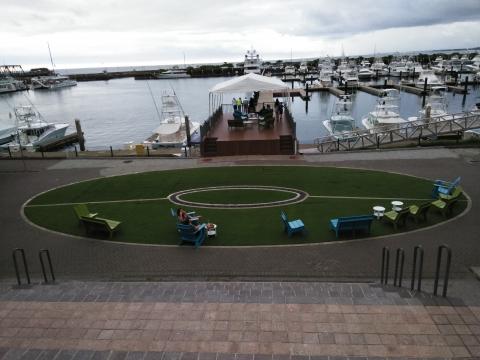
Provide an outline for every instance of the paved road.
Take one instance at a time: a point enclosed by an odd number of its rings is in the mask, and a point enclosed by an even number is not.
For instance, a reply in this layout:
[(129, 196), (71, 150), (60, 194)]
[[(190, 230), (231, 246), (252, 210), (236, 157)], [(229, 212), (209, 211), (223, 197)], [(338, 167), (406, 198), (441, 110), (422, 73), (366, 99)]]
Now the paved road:
[[(480, 257), (479, 236), (480, 232), (479, 209), (480, 190), (478, 183), (480, 172), (480, 151), (476, 149), (451, 150), (447, 149), (429, 149), (425, 150), (413, 150), (370, 152), (350, 154), (260, 157), (217, 158), (211, 159), (144, 159), (126, 160), (118, 159), (96, 160), (34, 160), (26, 162), (26, 172), (21, 161), (0, 160), (1, 205), (0, 210), (1, 240), (0, 245), (0, 274), (2, 278), (10, 278), (14, 276), (11, 258), (11, 248), (25, 247), (33, 272), (39, 273), (39, 267), (36, 255), (41, 247), (50, 249), (58, 276), (83, 279), (217, 279), (355, 279), (376, 278), (378, 274), (380, 249), (384, 247), (411, 249), (418, 244), (423, 245), (427, 254), (425, 267), (428, 274), (434, 270), (434, 253), (439, 244), (448, 243), (454, 251), (453, 268), (454, 277), (466, 276), (469, 266), (478, 265)], [(465, 216), (431, 230), (364, 241), (289, 247), (257, 248), (226, 248), (204, 247), (197, 251), (189, 247), (158, 247), (121, 244), (69, 237), (40, 230), (27, 224), (20, 215), (21, 206), (27, 200), (38, 193), (60, 185), (91, 178), (142, 171), (207, 166), (229, 166), (247, 164), (279, 164), (317, 166), (337, 166), (384, 170), (431, 178), (451, 179), (462, 175), (462, 186), (472, 199), (472, 208)]]

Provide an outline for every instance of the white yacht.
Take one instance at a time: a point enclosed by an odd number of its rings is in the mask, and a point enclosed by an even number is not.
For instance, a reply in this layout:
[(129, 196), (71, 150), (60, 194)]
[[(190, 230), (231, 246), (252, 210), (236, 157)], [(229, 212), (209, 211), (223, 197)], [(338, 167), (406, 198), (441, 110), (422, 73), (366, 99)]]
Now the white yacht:
[(15, 79), (13, 77), (9, 76), (0, 76), (0, 93), (14, 92), (18, 90), (24, 90), (25, 86), (23, 82)]
[(362, 124), (372, 133), (382, 132), (382, 131), (394, 129), (407, 122), (408, 121), (400, 117), (399, 112), (399, 92), (395, 89), (386, 89), (384, 92), (384, 96), (380, 97), (374, 110), (365, 116), (362, 120)]
[(187, 78), (192, 77), (188, 74), (186, 69), (180, 68), (177, 66), (173, 66), (172, 68), (161, 73), (156, 74), (155, 77), (158, 79), (170, 79)]
[(416, 85), (419, 87), (423, 88), (425, 83), (425, 80), (427, 80), (427, 86), (438, 86), (443, 85), (439, 78), (435, 75), (433, 70), (425, 69), (423, 69), (423, 70), (420, 74), (418, 79), (416, 81)]
[(428, 121), (428, 119), (434, 117), (447, 115), (447, 110), (448, 106), (446, 98), (447, 87), (443, 86), (434, 86), (430, 88), (430, 93), (427, 99), (424, 109), (420, 110), (420, 120), (424, 121)]
[[(152, 135), (144, 142), (145, 145), (153, 149), (164, 147), (181, 147), (186, 145), (187, 139), (185, 115), (176, 94), (174, 93), (164, 93), (161, 98), (162, 102), (160, 125), (154, 130)], [(199, 123), (189, 121), (190, 134), (192, 135), (199, 131)]]
[(379, 76), (388, 74), (387, 66), (386, 65), (381, 58), (376, 58), (373, 64), (371, 65), (370, 70), (374, 72), (376, 74), (378, 73)]
[(375, 75), (375, 73), (367, 67), (361, 67), (358, 71), (358, 78), (361, 80), (368, 80)]
[(321, 85), (326, 86), (331, 86), (332, 84), (332, 79), (334, 75), (334, 74), (333, 70), (331, 66), (323, 65), (321, 70), (319, 74), (319, 77), (318, 81)]
[(47, 145), (64, 137), (69, 124), (63, 123), (47, 123), (38, 113), (33, 110), (32, 106), (19, 106), (14, 109), (17, 124), (16, 129), (17, 136), (15, 136), (15, 140), (7, 145), (10, 146), (20, 146), (24, 147), (28, 150), (34, 150), (39, 147)]
[(415, 77), (420, 75), (419, 74), (423, 71), (423, 68), (420, 63), (417, 63), (419, 62), (408, 60), (410, 61), (407, 61), (405, 66), (408, 73), (411, 76), (415, 75)]
[(308, 72), (308, 66), (306, 62), (301, 62), (300, 66), (299, 67), (299, 73), (303, 74), (307, 74)]
[(355, 130), (355, 121), (351, 115), (352, 103), (350, 95), (342, 95), (339, 99), (335, 104), (330, 119), (323, 121), (323, 124), (330, 134), (337, 139), (345, 138), (348, 137), (348, 134)]
[(343, 79), (347, 84), (349, 86), (358, 86), (359, 79), (357, 71), (354, 69), (349, 69), (342, 75)]
[(262, 72), (262, 62), (258, 53), (253, 49), (249, 50), (248, 50), (245, 56), (244, 63), (244, 74), (253, 73), (257, 74), (261, 74)]
[(284, 70), (284, 74), (287, 75), (294, 75), (296, 71), (296, 70), (295, 66), (291, 65), (286, 65), (288, 66), (285, 66)]
[(31, 89), (46, 89), (53, 90), (62, 88), (67, 87), (76, 86), (77, 84), (76, 80), (71, 79), (67, 76), (57, 75), (59, 74), (55, 74), (50, 76), (45, 76), (33, 77), (31, 80)]

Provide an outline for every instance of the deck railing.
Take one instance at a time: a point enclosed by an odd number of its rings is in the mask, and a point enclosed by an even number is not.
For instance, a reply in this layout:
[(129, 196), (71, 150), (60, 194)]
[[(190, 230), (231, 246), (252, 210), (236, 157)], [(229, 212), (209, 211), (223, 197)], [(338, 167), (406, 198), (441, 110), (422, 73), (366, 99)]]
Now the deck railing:
[(464, 112), (460, 113), (432, 117), (429, 122), (417, 121), (413, 121), (402, 124), (397, 128), (393, 129), (388, 129), (388, 127), (380, 127), (370, 130), (360, 130), (344, 133), (342, 138), (335, 139), (331, 136), (314, 139), (314, 142), (319, 152), (323, 153), (327, 152), (344, 151), (366, 148), (379, 148), (383, 145), (402, 141), (413, 140), (417, 141), (425, 137), (430, 137), (435, 138), (440, 135), (458, 132), (462, 132), (471, 129), (480, 128), (480, 113), (475, 112)]

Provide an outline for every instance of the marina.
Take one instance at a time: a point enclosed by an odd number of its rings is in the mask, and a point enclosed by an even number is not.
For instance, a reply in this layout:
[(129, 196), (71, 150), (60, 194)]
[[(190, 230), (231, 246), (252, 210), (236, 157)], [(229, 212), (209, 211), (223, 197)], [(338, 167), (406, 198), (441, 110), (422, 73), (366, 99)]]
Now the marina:
[[(140, 145), (151, 150), (162, 147), (181, 148), (188, 144), (199, 147), (201, 154), (269, 154), (285, 152), (294, 153), (298, 147), (311, 145), (320, 138), (329, 135), (329, 129), (324, 126), (330, 118), (339, 99), (346, 95), (351, 97), (352, 128), (363, 129), (367, 125), (366, 119), (388, 88), (398, 91), (398, 119), (422, 118), (432, 92), (441, 85), (446, 89), (444, 99), (446, 113), (469, 111), (474, 105), (479, 92), (476, 82), (475, 61), (464, 58), (463, 63), (470, 73), (463, 74), (463, 66), (428, 69), (413, 59), (393, 59), (389, 64), (377, 58), (357, 60), (344, 57), (339, 59), (320, 59), (316, 62), (291, 60), (284, 64), (264, 62), (257, 51), (252, 48), (246, 52), (243, 63), (201, 67), (201, 72), (185, 64), (159, 69), (151, 68), (111, 70), (63, 73), (46, 69), (34, 69), (26, 72), (18, 65), (3, 66), (0, 72), (2, 82), (12, 90), (0, 96), (0, 123), (3, 141), (7, 142), (13, 135), (8, 133), (14, 126), (14, 107), (33, 105), (54, 123), (69, 123), (68, 138), (55, 140), (47, 149), (70, 144), (83, 135), (75, 132), (74, 118), (82, 121), (86, 150), (115, 150), (135, 148)], [(259, 106), (273, 103), (277, 99), (281, 99), (288, 111), (282, 115), (277, 127), (263, 129), (259, 124), (258, 105), (253, 114), (245, 114), (246, 123), (232, 128), (234, 118), (227, 100), (214, 106), (223, 110), (218, 119), (219, 128), (211, 126), (211, 119), (215, 110), (209, 102), (209, 89), (222, 81), (241, 78), (242, 73), (261, 74), (284, 85), (281, 90), (257, 89)], [(174, 91), (183, 113), (165, 119), (162, 97), (164, 93)], [(241, 89), (231, 95), (242, 98), (256, 91), (253, 87), (246, 91)], [(20, 91), (27, 89), (48, 89), (56, 91)], [(204, 125), (203, 138), (199, 130), (199, 125)], [(230, 150), (224, 145), (231, 140)], [(234, 72), (235, 76), (220, 76)], [(205, 132), (207, 121), (209, 134)], [(373, 132), (375, 125), (369, 125)], [(259, 140), (266, 142), (259, 146)]]

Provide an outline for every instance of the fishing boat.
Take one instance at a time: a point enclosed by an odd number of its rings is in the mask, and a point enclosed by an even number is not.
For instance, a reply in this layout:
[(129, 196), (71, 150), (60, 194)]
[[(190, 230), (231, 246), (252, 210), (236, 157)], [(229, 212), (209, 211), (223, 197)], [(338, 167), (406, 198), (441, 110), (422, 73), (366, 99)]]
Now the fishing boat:
[(348, 134), (355, 130), (355, 120), (351, 115), (352, 103), (350, 95), (342, 95), (338, 101), (334, 105), (332, 113), (328, 120), (323, 121), (323, 125), (332, 136), (337, 139), (340, 139), (348, 137)]
[(294, 75), (296, 71), (296, 70), (295, 66), (290, 65), (286, 65), (288, 66), (285, 66), (284, 70), (284, 74), (287, 75)]
[[(144, 144), (148, 147), (154, 149), (165, 147), (181, 147), (187, 145), (187, 131), (185, 114), (175, 93), (169, 93), (165, 92), (161, 97), (162, 104), (161, 111), (159, 115), (160, 119), (160, 125), (154, 130), (152, 135), (145, 140)], [(199, 123), (189, 121), (190, 136), (192, 136), (199, 131)]]
[(399, 116), (399, 92), (395, 89), (385, 89), (383, 96), (378, 99), (377, 104), (374, 110), (366, 115), (362, 120), (362, 123), (366, 129), (368, 129), (371, 133), (375, 133), (398, 128), (398, 127), (408, 121)]
[(0, 127), (0, 145), (2, 145), (10, 142), (13, 141), (16, 133), (16, 127), (12, 125), (4, 125)]
[(14, 110), (16, 121), (16, 127), (13, 141), (5, 145), (8, 146), (21, 146), (29, 150), (35, 150), (39, 147), (44, 146), (61, 139), (65, 137), (65, 133), (70, 124), (62, 123), (52, 123), (46, 122), (40, 114), (34, 110), (32, 106), (18, 106)]

